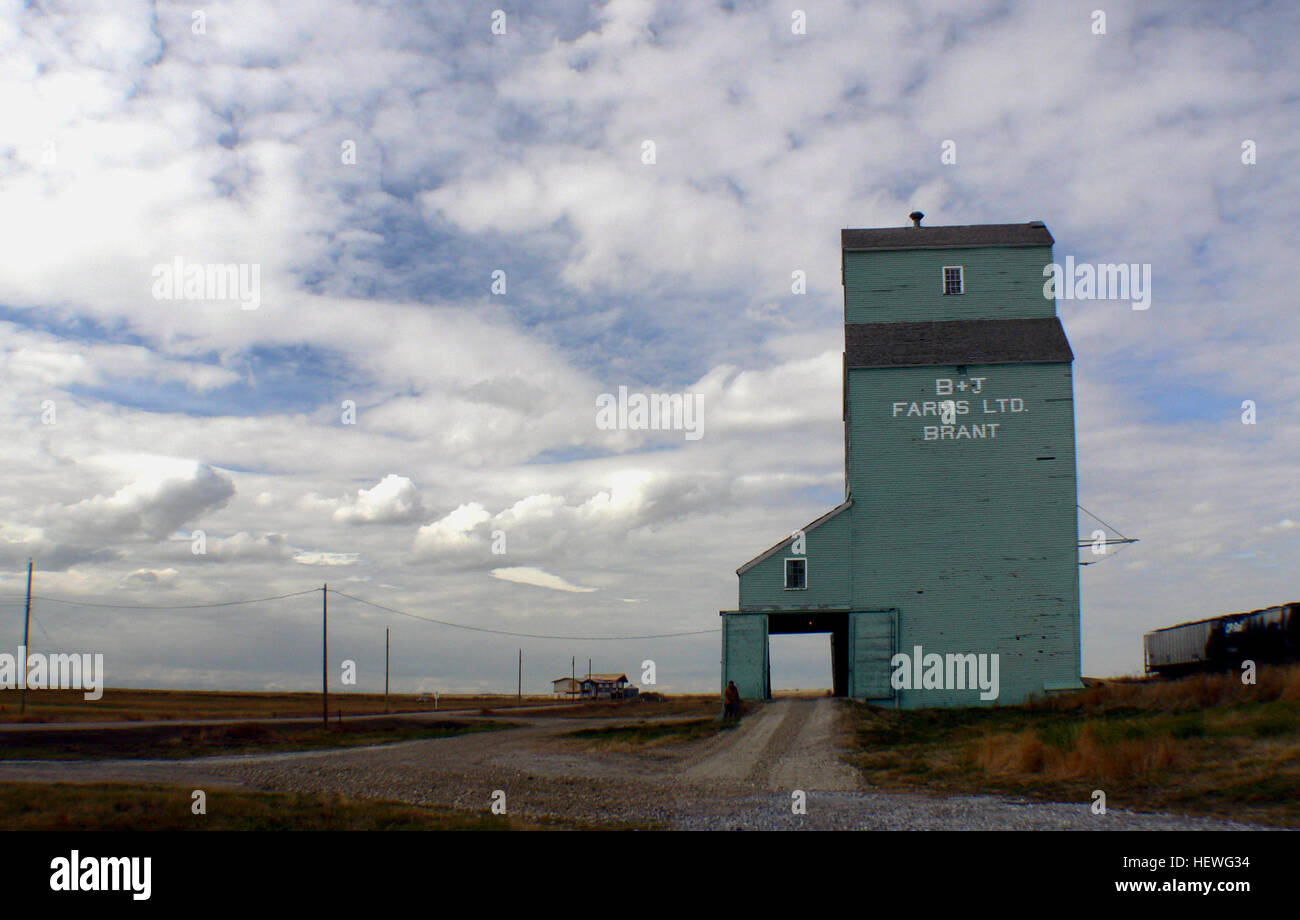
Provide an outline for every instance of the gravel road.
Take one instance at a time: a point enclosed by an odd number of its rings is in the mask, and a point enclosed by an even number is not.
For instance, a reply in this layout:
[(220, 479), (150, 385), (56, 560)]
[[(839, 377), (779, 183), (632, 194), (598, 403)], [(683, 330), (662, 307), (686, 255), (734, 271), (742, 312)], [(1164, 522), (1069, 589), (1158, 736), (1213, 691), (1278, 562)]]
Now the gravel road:
[[(1251, 825), (1208, 819), (1132, 813), (1112, 807), (1105, 816), (1092, 815), (1088, 803), (1032, 803), (991, 796), (941, 796), (880, 792), (863, 785), (856, 770), (842, 761), (846, 732), (840, 701), (782, 699), (762, 707), (737, 728), (701, 741), (637, 751), (601, 750), (563, 736), (574, 728), (601, 725), (601, 720), (518, 716), (523, 728), (337, 751), (224, 757), (182, 761), (119, 761), (34, 762), (0, 761), (0, 780), (84, 782), (105, 781), (161, 783), (208, 789), (210, 802), (220, 800), (214, 789), (232, 786), (280, 791), (337, 792), (350, 796), (488, 810), (494, 790), (504, 791), (510, 814), (691, 829), (1069, 829), (1092, 830), (1177, 829), (1251, 829)], [(795, 790), (806, 795), (806, 815), (792, 813)]]

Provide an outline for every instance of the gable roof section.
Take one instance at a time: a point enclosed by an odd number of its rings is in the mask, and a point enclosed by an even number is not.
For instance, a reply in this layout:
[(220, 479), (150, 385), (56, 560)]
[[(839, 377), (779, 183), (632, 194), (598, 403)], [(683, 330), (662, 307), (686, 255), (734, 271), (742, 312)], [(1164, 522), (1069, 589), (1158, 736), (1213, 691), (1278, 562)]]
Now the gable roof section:
[[(747, 571), (791, 544), (793, 540), (793, 533), (791, 535), (746, 563), (736, 570), (738, 575), (742, 575)], [(837, 516), (851, 506), (852, 500), (846, 501), (807, 525), (800, 529), (806, 534), (827, 521)]]
[(867, 251), (1021, 246), (1053, 246), (1054, 239), (1041, 220), (1020, 224), (994, 224), (922, 227), (902, 227), (867, 229), (845, 229), (841, 231), (843, 251)]
[(1074, 356), (1058, 317), (893, 323), (852, 323), (845, 326), (847, 368), (910, 367), (981, 364), (1070, 363)]

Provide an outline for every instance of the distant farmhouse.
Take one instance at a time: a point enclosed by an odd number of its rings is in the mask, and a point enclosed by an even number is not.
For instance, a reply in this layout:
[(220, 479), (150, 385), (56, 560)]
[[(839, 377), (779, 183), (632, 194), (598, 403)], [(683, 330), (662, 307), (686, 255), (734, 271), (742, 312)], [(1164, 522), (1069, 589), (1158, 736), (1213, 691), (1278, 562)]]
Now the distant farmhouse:
[(631, 699), (637, 696), (638, 688), (630, 684), (625, 673), (608, 673), (604, 674), (590, 674), (580, 680), (568, 676), (552, 680), (553, 694), (586, 699)]
[(608, 674), (592, 674), (581, 680), (581, 694), (584, 698), (599, 699), (627, 699), (636, 696), (638, 688), (629, 685), (628, 679), (624, 673), (610, 673)]
[(576, 697), (581, 691), (581, 686), (579, 681), (568, 676), (552, 680), (553, 694), (557, 696), (565, 695), (563, 696)]

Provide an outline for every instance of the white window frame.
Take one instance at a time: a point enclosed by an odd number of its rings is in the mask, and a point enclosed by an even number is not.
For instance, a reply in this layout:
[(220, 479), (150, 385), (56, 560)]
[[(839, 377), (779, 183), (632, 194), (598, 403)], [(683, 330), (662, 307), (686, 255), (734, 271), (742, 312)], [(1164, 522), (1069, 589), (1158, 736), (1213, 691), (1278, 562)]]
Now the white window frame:
[[(941, 274), (941, 292), (947, 296), (964, 294), (964, 266), (960, 265), (948, 265), (942, 267)], [(947, 272), (954, 268), (958, 273), (958, 278), (959, 290), (952, 292), (947, 291)]]
[[(794, 557), (785, 557), (783, 565), (783, 584), (784, 590), (807, 590), (809, 581), (809, 568), (808, 561), (806, 556), (798, 556)], [(789, 583), (789, 569), (788, 562), (797, 560), (804, 562), (804, 583), (802, 587), (792, 587)]]

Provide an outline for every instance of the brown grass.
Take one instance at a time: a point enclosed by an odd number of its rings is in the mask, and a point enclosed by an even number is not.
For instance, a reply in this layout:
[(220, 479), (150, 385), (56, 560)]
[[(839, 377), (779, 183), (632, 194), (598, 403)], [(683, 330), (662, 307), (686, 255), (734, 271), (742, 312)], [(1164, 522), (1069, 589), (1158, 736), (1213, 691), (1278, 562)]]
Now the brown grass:
[(4, 760), (27, 760), (123, 758), (184, 758), (251, 753), (263, 753), (330, 749), (443, 738), (461, 734), (510, 728), (510, 723), (493, 720), (439, 719), (431, 717), (356, 720), (323, 726), (319, 723), (240, 723), (213, 725), (146, 725), (117, 728), (76, 727), (51, 731), (16, 729), (0, 734)]
[[(28, 690), (26, 715), (19, 716), (20, 690), (0, 689), (0, 722), (105, 721), (140, 721), (235, 718), (315, 717), (321, 714), (320, 693), (164, 690), (106, 688), (101, 700), (85, 700), (82, 690)], [(344, 717), (385, 713), (383, 693), (331, 692), (329, 699), (331, 720), (341, 711)], [(439, 696), (438, 711), (448, 711), (521, 705), (513, 694), (489, 695)], [(389, 699), (391, 713), (433, 710), (434, 702), (413, 694), (392, 694)], [(523, 705), (552, 705), (555, 701), (549, 696), (524, 696)]]
[(1168, 712), (1181, 712), (1219, 706), (1266, 702), (1300, 702), (1300, 664), (1280, 667), (1260, 667), (1255, 684), (1245, 685), (1236, 674), (1200, 674), (1173, 680), (1154, 678), (1127, 678), (1086, 681), (1090, 685), (1082, 692), (1051, 697), (1030, 706), (1057, 712), (1102, 713), (1122, 709), (1158, 710)]
[(1260, 668), (1256, 685), (1243, 685), (1236, 674), (1195, 675), (1177, 680), (1144, 679), (1088, 680), (1086, 690), (1020, 705), (973, 709), (891, 710), (857, 707), (858, 762), (868, 781), (878, 786), (920, 788), (949, 793), (995, 792), (1060, 801), (1088, 801), (1092, 790), (1105, 789), (1111, 806), (1140, 811), (1166, 811), (1217, 816), (1300, 828), (1300, 665)]
[(1045, 744), (1035, 732), (1027, 730), (1016, 734), (1003, 733), (985, 736), (966, 750), (969, 762), (982, 772), (1003, 777), (1029, 774), (1052, 780), (1070, 780), (1088, 778), (1103, 780), (1121, 780), (1172, 769), (1181, 761), (1181, 751), (1169, 738), (1130, 739), (1109, 743), (1101, 741), (1092, 727), (1086, 725), (1071, 748), (1059, 748)]
[(0, 830), (169, 830), (495, 830), (582, 829), (587, 826), (556, 820), (542, 821), (441, 807), (418, 806), (392, 802), (351, 799), (336, 795), (291, 794), (242, 790), (208, 789), (206, 814), (192, 814), (191, 788), (105, 784), (0, 783)]
[(661, 702), (642, 701), (638, 699), (627, 701), (591, 701), (586, 703), (558, 706), (539, 715), (572, 718), (649, 717), (671, 715), (716, 715), (721, 713), (722, 703), (716, 695), (674, 695)]

